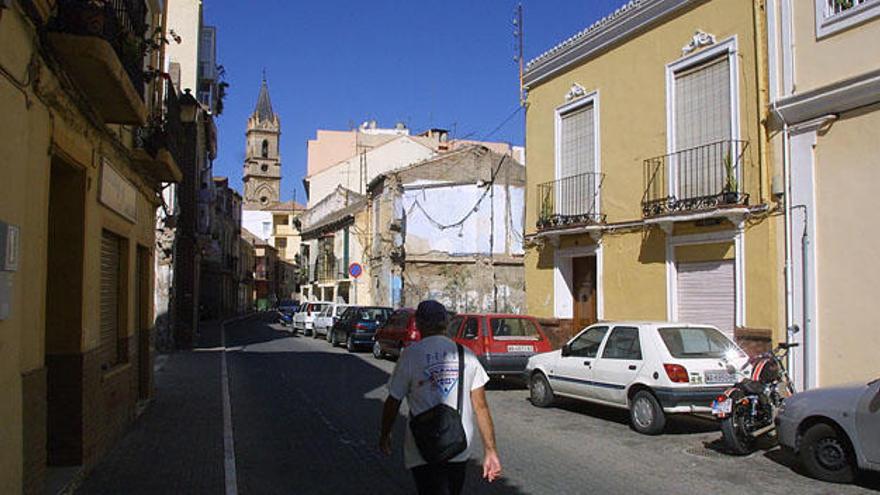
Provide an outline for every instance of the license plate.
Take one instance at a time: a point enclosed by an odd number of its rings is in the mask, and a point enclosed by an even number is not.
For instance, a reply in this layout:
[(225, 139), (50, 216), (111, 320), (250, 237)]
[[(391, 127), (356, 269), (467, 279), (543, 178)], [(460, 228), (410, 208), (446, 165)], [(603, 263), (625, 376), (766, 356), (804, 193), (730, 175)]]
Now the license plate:
[(732, 409), (732, 400), (728, 400), (730, 399), (721, 402), (713, 401), (712, 406), (712, 414), (717, 415), (721, 414), (725, 415), (730, 413)]
[(508, 345), (507, 348), (507, 352), (534, 352), (534, 346), (530, 345)]
[(735, 375), (724, 370), (708, 370), (704, 372), (705, 384), (734, 383), (736, 379)]

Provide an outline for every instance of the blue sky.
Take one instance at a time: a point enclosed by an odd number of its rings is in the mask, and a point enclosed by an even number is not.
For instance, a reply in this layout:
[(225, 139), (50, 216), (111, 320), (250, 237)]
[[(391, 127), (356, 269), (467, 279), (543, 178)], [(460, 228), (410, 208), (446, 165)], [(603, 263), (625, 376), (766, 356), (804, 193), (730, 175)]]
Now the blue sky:
[[(384, 128), (403, 120), (414, 133), (429, 127), (447, 128), (457, 136), (484, 137), (516, 109), (518, 102), (518, 81), (512, 21), (516, 0), (439, 0), (431, 3), (401, 0), (324, 0), (316, 3), (297, 0), (204, 0), (205, 22), (218, 27), (218, 56), (230, 84), (223, 114), (219, 118), (219, 155), (214, 165), (215, 175), (229, 176), (231, 185), (240, 190), (246, 121), (256, 102), (262, 70), (266, 69), (273, 106), (282, 119), (283, 200), (291, 199), (296, 188), (296, 200), (306, 202), (301, 183), (306, 168), (306, 141), (314, 137), (316, 129), (348, 129), (364, 120), (375, 119)], [(524, 0), (525, 56), (527, 61), (620, 6), (625, 0)], [(523, 121), (520, 113), (491, 138), (495, 140), (523, 144)]]

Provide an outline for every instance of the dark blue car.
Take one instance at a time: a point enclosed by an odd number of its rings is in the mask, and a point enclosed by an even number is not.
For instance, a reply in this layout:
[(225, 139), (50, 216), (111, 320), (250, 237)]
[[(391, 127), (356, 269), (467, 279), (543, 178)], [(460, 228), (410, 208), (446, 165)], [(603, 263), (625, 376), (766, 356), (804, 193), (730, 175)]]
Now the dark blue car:
[(373, 347), (373, 338), (378, 328), (386, 322), (393, 311), (390, 307), (371, 306), (367, 307), (353, 306), (347, 309), (331, 329), (328, 338), (333, 346), (344, 343), (349, 352), (354, 352), (358, 350)]

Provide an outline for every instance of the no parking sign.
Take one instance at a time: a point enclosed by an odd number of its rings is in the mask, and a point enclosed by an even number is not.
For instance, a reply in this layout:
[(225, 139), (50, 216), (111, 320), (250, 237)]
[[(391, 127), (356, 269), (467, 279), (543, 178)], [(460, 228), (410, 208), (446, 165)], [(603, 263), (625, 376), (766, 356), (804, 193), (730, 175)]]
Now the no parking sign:
[(361, 264), (356, 262), (354, 262), (349, 265), (348, 270), (349, 275), (353, 278), (357, 278), (361, 276), (363, 272), (363, 268)]

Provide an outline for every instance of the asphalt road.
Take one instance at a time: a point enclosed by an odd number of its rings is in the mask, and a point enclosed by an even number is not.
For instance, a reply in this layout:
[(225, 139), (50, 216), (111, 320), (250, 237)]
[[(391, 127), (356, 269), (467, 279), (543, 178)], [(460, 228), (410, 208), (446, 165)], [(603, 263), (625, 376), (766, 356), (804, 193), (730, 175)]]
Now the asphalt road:
[[(364, 493), (413, 493), (414, 487), (402, 461), (403, 416), (398, 419), (394, 437), (395, 454), (387, 459), (376, 450), (380, 412), (393, 362), (375, 359), (367, 352), (353, 354), (310, 337), (292, 336), (282, 326), (253, 318), (226, 326), (226, 340), (238, 490), (240, 494), (305, 493), (347, 494)], [(672, 419), (668, 433), (652, 438), (629, 430), (626, 412), (568, 401), (546, 410), (531, 406), (526, 389), (503, 384), (490, 387), (488, 398), (494, 420), (505, 477), (490, 485), (479, 478), (479, 458), (470, 464), (465, 493), (554, 494), (568, 493), (685, 494), (840, 494), (879, 493), (880, 482), (876, 476), (866, 476), (859, 485), (843, 486), (818, 482), (798, 474), (778, 450), (762, 451), (745, 458), (730, 457), (716, 451), (720, 433), (712, 422), (692, 418)]]
[[(376, 448), (380, 412), (393, 362), (374, 359), (370, 353), (351, 353), (310, 337), (293, 336), (266, 315), (227, 325), (225, 348), (218, 323), (203, 324), (197, 349), (160, 356), (156, 365), (156, 397), (128, 432), (77, 487), (77, 495), (250, 494), (391, 494), (415, 492), (410, 476), (403, 467), (402, 444), (405, 420), (399, 417), (394, 434), (394, 455), (385, 458)], [(504, 476), (490, 485), (480, 479), (479, 458), (470, 463), (465, 493), (544, 494), (841, 494), (880, 493), (880, 476), (867, 476), (857, 485), (844, 486), (818, 482), (798, 474), (777, 450), (762, 451), (745, 458), (730, 457), (715, 451), (720, 435), (714, 423), (694, 418), (671, 419), (668, 433), (652, 438), (629, 430), (626, 412), (569, 401), (548, 409), (532, 407), (523, 388), (495, 384), (487, 393), (495, 422)], [(230, 421), (226, 422), (222, 363), (225, 349)]]

